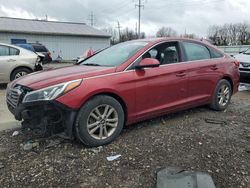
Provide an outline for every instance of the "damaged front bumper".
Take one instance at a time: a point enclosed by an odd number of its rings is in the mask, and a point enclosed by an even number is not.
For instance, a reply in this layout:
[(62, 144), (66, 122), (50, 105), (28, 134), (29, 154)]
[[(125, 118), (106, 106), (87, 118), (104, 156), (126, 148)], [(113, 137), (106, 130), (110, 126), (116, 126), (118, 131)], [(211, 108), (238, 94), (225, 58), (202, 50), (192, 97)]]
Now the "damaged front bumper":
[(6, 99), (8, 108), (10, 112), (14, 115), (17, 120), (22, 121), (23, 128), (29, 128), (35, 131), (44, 136), (55, 134), (62, 132), (65, 132), (64, 136), (70, 139), (73, 139), (73, 127), (76, 114), (76, 110), (71, 109), (64, 105), (54, 100), (52, 101), (42, 101), (36, 102), (22, 103), (23, 98), (30, 89), (20, 86), (15, 88), (7, 88), (7, 92)]

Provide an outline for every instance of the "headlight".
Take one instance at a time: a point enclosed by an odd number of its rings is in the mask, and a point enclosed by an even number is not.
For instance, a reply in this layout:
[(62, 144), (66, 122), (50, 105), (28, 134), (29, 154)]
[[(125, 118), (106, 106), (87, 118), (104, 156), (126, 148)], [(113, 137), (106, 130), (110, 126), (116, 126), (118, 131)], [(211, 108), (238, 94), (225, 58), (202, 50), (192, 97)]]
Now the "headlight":
[(33, 91), (29, 93), (26, 94), (23, 100), (23, 103), (38, 101), (45, 101), (52, 100), (58, 97), (77, 87), (81, 84), (82, 80), (83, 79), (78, 79), (80, 80), (76, 80), (60, 84), (35, 91)]

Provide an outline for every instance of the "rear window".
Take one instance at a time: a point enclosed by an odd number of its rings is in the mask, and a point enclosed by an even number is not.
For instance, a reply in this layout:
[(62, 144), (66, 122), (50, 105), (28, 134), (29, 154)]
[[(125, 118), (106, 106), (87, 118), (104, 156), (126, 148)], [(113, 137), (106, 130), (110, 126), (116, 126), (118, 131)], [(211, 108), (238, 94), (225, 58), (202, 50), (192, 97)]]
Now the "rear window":
[(37, 52), (47, 52), (48, 50), (44, 47), (46, 46), (38, 45), (34, 45), (33, 47), (36, 53)]
[(12, 55), (19, 55), (19, 50), (14, 48), (11, 48), (10, 46), (9, 51), (10, 49), (9, 54)]
[(214, 49), (211, 48), (209, 49), (211, 54), (211, 58), (220, 58), (224, 56), (223, 54), (218, 51), (217, 51)]

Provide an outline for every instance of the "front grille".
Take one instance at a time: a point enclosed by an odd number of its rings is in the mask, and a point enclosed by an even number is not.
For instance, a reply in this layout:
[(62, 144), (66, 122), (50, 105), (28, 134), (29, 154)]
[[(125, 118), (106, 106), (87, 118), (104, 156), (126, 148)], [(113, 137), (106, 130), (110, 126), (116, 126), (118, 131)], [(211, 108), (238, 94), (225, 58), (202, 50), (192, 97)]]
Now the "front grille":
[(240, 62), (240, 63), (242, 66), (247, 68), (250, 67), (250, 63)]
[(239, 68), (240, 71), (249, 71), (250, 73), (250, 68)]
[(12, 88), (14, 89), (9, 89), (7, 90), (7, 94), (6, 99), (7, 97), (7, 102), (12, 108), (16, 108), (19, 102), (21, 94), (22, 94), (22, 91), (20, 89)]

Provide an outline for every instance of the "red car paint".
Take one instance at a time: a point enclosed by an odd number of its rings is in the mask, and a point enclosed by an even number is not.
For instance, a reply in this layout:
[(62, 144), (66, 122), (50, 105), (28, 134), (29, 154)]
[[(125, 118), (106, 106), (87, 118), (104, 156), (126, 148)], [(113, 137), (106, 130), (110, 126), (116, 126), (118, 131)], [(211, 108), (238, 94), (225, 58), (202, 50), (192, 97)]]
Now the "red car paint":
[(167, 113), (185, 109), (197, 106), (211, 103), (216, 83), (223, 78), (225, 78), (230, 81), (233, 87), (233, 93), (237, 92), (239, 84), (239, 71), (234, 59), (224, 54), (221, 58), (193, 61), (164, 65), (158, 67), (134, 70), (126, 70), (130, 65), (146, 51), (157, 44), (165, 42), (176, 41), (178, 42), (185, 41), (198, 43), (218, 51), (214, 46), (200, 41), (180, 38), (161, 38), (163, 39), (146, 40), (148, 44), (122, 64), (116, 67), (75, 66), (57, 69), (36, 73), (31, 76), (24, 77), (13, 82), (12, 85), (16, 83), (26, 86), (35, 90), (72, 80), (84, 78), (80, 86), (56, 99), (58, 102), (63, 104), (72, 109), (78, 109), (88, 100), (95, 95), (101, 94), (105, 94), (113, 96), (123, 103), (127, 116), (127, 124), (154, 117)]

